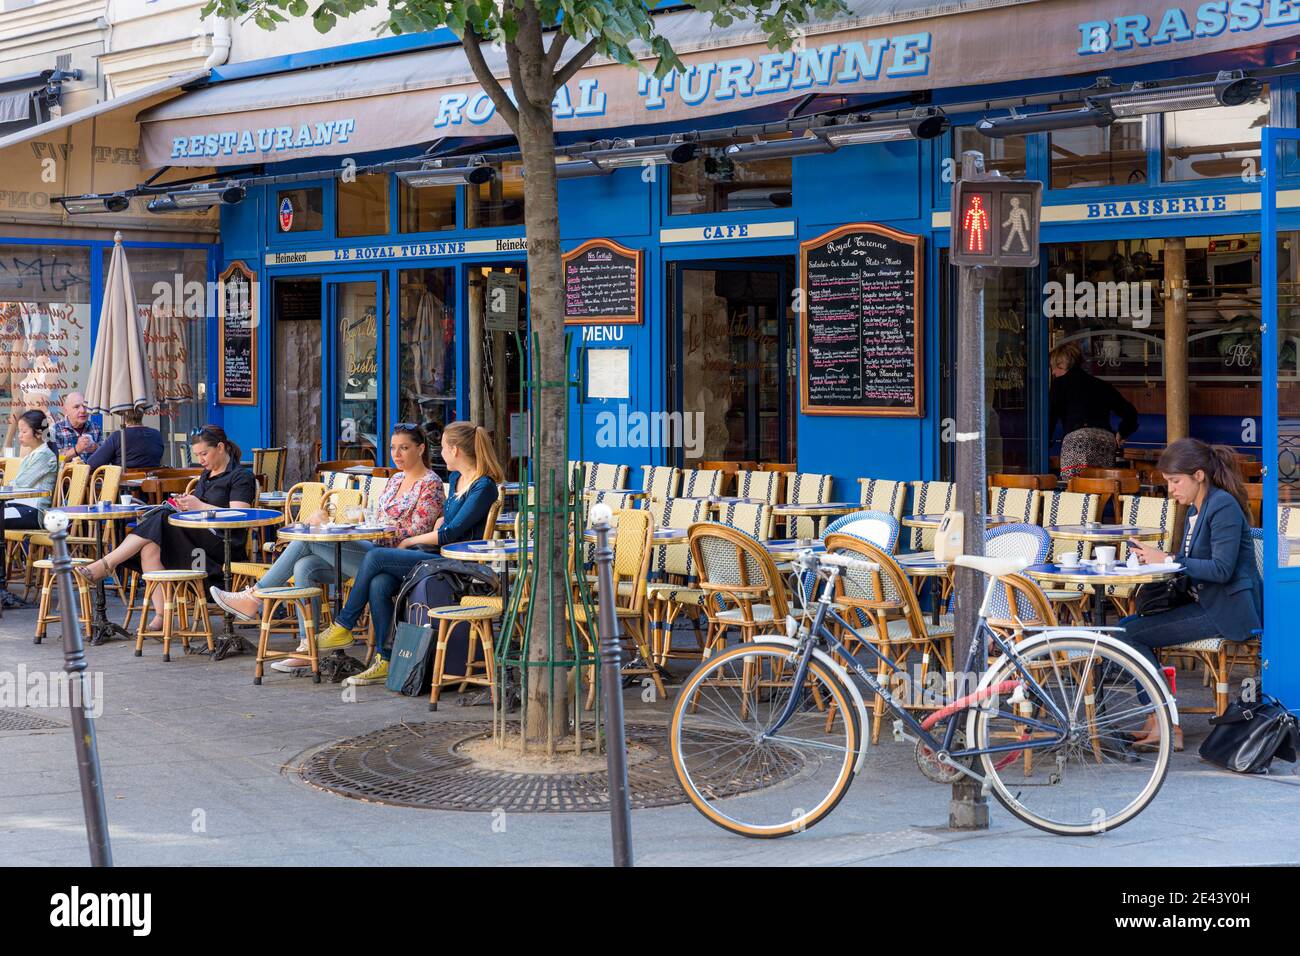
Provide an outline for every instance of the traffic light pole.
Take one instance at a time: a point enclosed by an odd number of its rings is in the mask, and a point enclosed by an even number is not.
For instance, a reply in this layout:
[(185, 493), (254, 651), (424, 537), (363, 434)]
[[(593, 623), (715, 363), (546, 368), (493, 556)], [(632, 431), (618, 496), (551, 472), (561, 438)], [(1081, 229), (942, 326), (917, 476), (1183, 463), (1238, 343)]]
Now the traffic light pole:
[[(985, 524), (985, 474), (984, 291), (985, 273), (983, 266), (958, 266), (959, 299), (957, 337), (956, 388), (956, 508), (963, 513), (963, 552), (982, 556)], [(963, 668), (974, 636), (982, 592), (981, 575), (972, 569), (954, 568), (955, 618), (953, 668)], [(988, 829), (989, 808), (980, 783), (962, 774), (952, 785), (949, 815), (949, 829)], [(983, 155), (970, 150), (962, 155), (962, 178), (969, 180), (984, 173)], [(964, 674), (958, 673), (955, 688), (958, 695), (969, 691)], [(950, 235), (958, 235), (955, 221)]]

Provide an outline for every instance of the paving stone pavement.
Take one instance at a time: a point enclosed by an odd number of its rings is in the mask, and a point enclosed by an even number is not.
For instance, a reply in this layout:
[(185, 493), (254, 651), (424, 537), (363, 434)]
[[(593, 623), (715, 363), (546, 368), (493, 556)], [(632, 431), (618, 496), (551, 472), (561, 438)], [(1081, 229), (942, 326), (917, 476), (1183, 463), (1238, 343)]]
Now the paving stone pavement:
[[(355, 701), (344, 700), (343, 687), (270, 673), (262, 686), (253, 686), (250, 656), (217, 661), (176, 653), (164, 664), (159, 646), (150, 644), (139, 659), (126, 642), (87, 648), (90, 671), (103, 683), (102, 713), (96, 723), (115, 861), (120, 865), (500, 865), (507, 864), (606, 865), (610, 860), (608, 815), (597, 813), (499, 815), (397, 808), (348, 799), (306, 786), (290, 769), (299, 756), (323, 744), (403, 721), (488, 719), (488, 710), (457, 707), (454, 696), (434, 715), (423, 700), (403, 698), (380, 687), (358, 688)], [(776, 841), (749, 841), (717, 829), (687, 805), (633, 812), (635, 862), (641, 865), (1210, 865), (1300, 864), (1300, 780), (1293, 765), (1279, 764), (1268, 778), (1246, 778), (1219, 771), (1198, 760), (1194, 751), (1208, 729), (1203, 716), (1186, 717), (1187, 751), (1177, 755), (1158, 799), (1136, 820), (1103, 837), (1060, 838), (1025, 827), (994, 803), (991, 830), (972, 833), (946, 830), (948, 788), (925, 781), (912, 761), (911, 747), (884, 741), (872, 750), (850, 793), (830, 817), (805, 834)], [(53, 729), (0, 731), (0, 865), (83, 865), (88, 857), (67, 710), (39, 710), (61, 723)], [(42, 645), (33, 645), (34, 611), (7, 611), (0, 623), (0, 674), (60, 672), (63, 658), (57, 627)], [(628, 718), (641, 723), (666, 722), (669, 705), (628, 692)]]

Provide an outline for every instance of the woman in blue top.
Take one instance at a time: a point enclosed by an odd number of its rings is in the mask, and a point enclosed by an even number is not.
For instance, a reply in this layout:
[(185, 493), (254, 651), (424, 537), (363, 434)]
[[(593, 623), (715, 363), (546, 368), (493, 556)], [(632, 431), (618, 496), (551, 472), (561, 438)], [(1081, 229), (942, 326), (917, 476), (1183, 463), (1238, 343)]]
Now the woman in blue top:
[(484, 538), (487, 515), (498, 498), (498, 485), (503, 479), (503, 471), (485, 429), (468, 422), (455, 422), (444, 428), (440, 450), (450, 471), (453, 492), (446, 500), (443, 514), (431, 532), (407, 538), (396, 547), (370, 549), (356, 574), (349, 599), (336, 617), (333, 625), (316, 638), (320, 651), (350, 646), (353, 642), (352, 630), (369, 604), (375, 635), (376, 658), (367, 670), (345, 681), (352, 684), (382, 683), (387, 679), (390, 650), (388, 642), (395, 597), (407, 573), (417, 565), (428, 560), (440, 545)]
[[(1181, 565), (1189, 583), (1190, 602), (1155, 615), (1124, 617), (1122, 638), (1158, 668), (1153, 649), (1216, 637), (1235, 642), (1247, 642), (1262, 622), (1262, 584), (1249, 527), (1247, 498), (1233, 450), (1225, 446), (1211, 446), (1195, 438), (1182, 438), (1168, 445), (1156, 465), (1167, 480), (1170, 498), (1189, 508), (1182, 546), (1170, 555), (1153, 546), (1131, 541), (1129, 545), (1144, 564), (1159, 564), (1171, 561)], [(1159, 743), (1154, 714), (1134, 744), (1144, 746)], [(1175, 728), (1174, 750), (1182, 750), (1182, 728)]]
[(24, 529), (29, 530), (42, 528), (43, 515), (54, 489), (59, 469), (59, 462), (52, 443), (47, 442), (47, 432), (50, 424), (44, 412), (31, 409), (18, 418), (18, 442), (24, 450), (19, 467), (12, 485), (17, 489), (36, 488), (40, 493), (30, 498), (13, 500), (5, 508), (6, 527), (11, 530)]

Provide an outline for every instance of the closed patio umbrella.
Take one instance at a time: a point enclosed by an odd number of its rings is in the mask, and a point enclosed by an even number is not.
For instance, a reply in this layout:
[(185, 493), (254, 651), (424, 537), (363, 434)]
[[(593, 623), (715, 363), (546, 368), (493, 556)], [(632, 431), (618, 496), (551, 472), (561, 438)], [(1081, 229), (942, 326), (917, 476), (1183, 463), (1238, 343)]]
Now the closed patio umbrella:
[[(136, 302), (129, 265), (122, 244), (121, 234), (117, 232), (105, 281), (104, 298), (85, 396), (88, 407), (94, 412), (118, 414), (129, 409), (147, 409), (155, 406), (154, 385), (140, 321), (137, 314)], [(124, 428), (121, 441), (122, 466), (126, 466), (126, 436)]]

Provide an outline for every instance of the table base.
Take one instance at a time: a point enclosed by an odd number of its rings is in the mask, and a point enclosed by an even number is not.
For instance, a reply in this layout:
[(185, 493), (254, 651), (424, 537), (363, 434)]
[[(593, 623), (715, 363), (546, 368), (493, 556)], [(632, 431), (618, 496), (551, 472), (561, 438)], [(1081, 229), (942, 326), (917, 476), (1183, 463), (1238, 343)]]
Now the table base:
[[(235, 656), (256, 652), (256, 648), (246, 639), (241, 635), (233, 631), (233, 623), (227, 618), (230, 633), (224, 633), (215, 637), (214, 642), (214, 648), (211, 654), (211, 661), (220, 661), (229, 656)], [(205, 648), (196, 652), (201, 653), (207, 652)]]
[(95, 647), (115, 640), (125, 640), (134, 641), (135, 636), (121, 626), (107, 619), (92, 621), (89, 643)]
[(15, 594), (7, 588), (0, 589), (0, 610), (5, 610), (14, 609), (19, 610), (34, 609), (36, 605)]
[(349, 656), (342, 650), (337, 650), (329, 656), (319, 661), (319, 672), (322, 680), (332, 683), (339, 683), (348, 677), (362, 673), (366, 668), (365, 663), (354, 657)]

